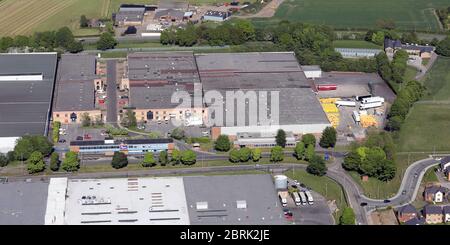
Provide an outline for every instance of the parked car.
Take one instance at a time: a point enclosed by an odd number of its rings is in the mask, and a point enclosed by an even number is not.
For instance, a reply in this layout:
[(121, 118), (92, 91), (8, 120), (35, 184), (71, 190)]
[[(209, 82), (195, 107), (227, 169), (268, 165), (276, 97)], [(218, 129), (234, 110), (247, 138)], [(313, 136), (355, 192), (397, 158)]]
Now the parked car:
[(77, 136), (76, 140), (83, 140), (83, 137), (81, 136)]
[(383, 201), (385, 202), (383, 203), (390, 203), (391, 201), (387, 199)]
[(359, 205), (363, 207), (369, 205), (365, 202), (363, 202)]
[(61, 139), (57, 142), (61, 143), (65, 143), (67, 141), (65, 139)]

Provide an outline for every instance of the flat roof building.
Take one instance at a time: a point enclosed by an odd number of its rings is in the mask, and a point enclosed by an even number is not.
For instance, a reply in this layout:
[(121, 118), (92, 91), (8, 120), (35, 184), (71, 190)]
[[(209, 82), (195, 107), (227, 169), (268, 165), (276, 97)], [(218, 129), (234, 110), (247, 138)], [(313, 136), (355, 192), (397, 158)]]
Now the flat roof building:
[(61, 58), (58, 71), (58, 76), (56, 84), (53, 114), (53, 120), (63, 123), (77, 122), (77, 123), (81, 122), (81, 115), (86, 112), (93, 119), (98, 117), (102, 118), (101, 112), (96, 106), (96, 90), (101, 89), (100, 83), (102, 83), (100, 78), (96, 73), (96, 56), (89, 54), (64, 54)]
[(25, 53), (21, 54), (0, 54), (0, 152), (6, 153), (14, 148), (16, 139), (26, 134), (35, 135), (46, 135), (48, 130), (48, 123), (50, 115), (52, 96), (55, 79), (57, 57), (57, 53)]
[(344, 58), (372, 58), (379, 54), (379, 53), (383, 51), (380, 49), (372, 49), (354, 48), (335, 48), (335, 51), (340, 53)]
[(56, 207), (46, 211), (46, 224), (87, 225), (110, 225), (114, 224), (131, 225), (195, 225), (199, 224), (216, 225), (276, 225), (286, 224), (281, 205), (278, 199), (274, 184), (270, 175), (234, 175), (230, 176), (209, 176), (121, 178), (105, 179), (66, 179), (64, 184), (64, 180), (50, 181), (48, 203), (47, 207)]
[(215, 21), (220, 22), (224, 21), (229, 17), (232, 15), (229, 12), (217, 11), (208, 10), (203, 16), (202, 19), (204, 21)]

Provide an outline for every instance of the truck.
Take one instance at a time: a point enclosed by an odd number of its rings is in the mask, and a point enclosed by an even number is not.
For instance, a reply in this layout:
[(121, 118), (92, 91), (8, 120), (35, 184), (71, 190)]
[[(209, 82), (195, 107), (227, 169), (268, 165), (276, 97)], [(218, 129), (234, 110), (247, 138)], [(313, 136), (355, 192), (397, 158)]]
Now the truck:
[(301, 200), (298, 194), (299, 193), (295, 191), (293, 192), (292, 193), (292, 197), (296, 205), (296, 206), (300, 206), (301, 204)]
[(313, 205), (314, 203), (314, 202), (311, 192), (307, 190), (306, 192), (305, 190), (305, 196), (306, 194), (307, 201), (309, 205)]
[(287, 191), (279, 191), (278, 194), (280, 201), (281, 202), (283, 207), (286, 207), (287, 205), (287, 199), (289, 195)]
[(357, 125), (360, 121), (360, 115), (358, 111), (353, 111), (352, 116), (356, 124), (357, 122)]
[(344, 106), (349, 106), (354, 107), (356, 106), (356, 102), (352, 101), (349, 101), (339, 100), (335, 102), (335, 103), (337, 107)]
[(374, 103), (361, 104), (359, 108), (361, 110), (365, 110), (367, 109), (379, 107), (383, 105), (383, 103), (381, 102), (372, 102)]
[(384, 103), (385, 101), (383, 97), (382, 97), (376, 96), (378, 97), (374, 97), (364, 98), (361, 102), (361, 103), (366, 104), (371, 103), (380, 102)]
[(326, 91), (337, 90), (337, 85), (335, 84), (320, 84), (322, 85), (317, 85), (317, 90), (320, 91)]
[(307, 203), (307, 199), (304, 192), (299, 192), (299, 193), (301, 200), (302, 205), (306, 205)]
[(355, 99), (358, 101), (362, 101), (363, 99), (372, 97), (373, 96), (369, 94), (370, 95), (368, 95), (355, 96)]

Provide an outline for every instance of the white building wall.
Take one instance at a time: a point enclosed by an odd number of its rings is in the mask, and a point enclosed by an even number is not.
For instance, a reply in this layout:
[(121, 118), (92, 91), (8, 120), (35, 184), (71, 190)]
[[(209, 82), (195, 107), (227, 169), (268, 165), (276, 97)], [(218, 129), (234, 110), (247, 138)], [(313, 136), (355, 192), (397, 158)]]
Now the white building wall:
[(221, 134), (230, 135), (235, 135), (239, 132), (245, 132), (266, 133), (271, 132), (276, 133), (277, 129), (282, 129), (285, 131), (290, 131), (294, 134), (305, 134), (309, 133), (316, 134), (321, 133), (327, 127), (332, 125), (328, 123), (326, 124), (307, 124), (299, 125), (301, 124), (289, 125), (265, 126), (251, 126), (229, 127), (221, 127)]
[(66, 195), (68, 183), (68, 178), (51, 178), (48, 189), (47, 205), (46, 209), (45, 220), (45, 225), (64, 225), (65, 223), (64, 219), (66, 199)]
[(39, 75), (0, 75), (0, 81), (42, 81), (43, 79), (43, 75), (41, 74), (37, 74)]
[(6, 153), (13, 150), (16, 144), (17, 139), (21, 138), (19, 137), (0, 137), (0, 153)]

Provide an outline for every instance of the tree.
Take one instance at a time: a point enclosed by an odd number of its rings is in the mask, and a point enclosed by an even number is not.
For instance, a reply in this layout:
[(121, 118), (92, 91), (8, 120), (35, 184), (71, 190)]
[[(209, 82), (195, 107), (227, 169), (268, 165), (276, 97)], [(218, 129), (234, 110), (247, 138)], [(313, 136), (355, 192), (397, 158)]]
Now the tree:
[(436, 47), (436, 53), (440, 54), (440, 55), (449, 57), (450, 55), (450, 36), (447, 36), (446, 38), (439, 42), (438, 43)]
[(305, 145), (307, 147), (309, 145), (313, 145), (313, 147), (315, 147), (316, 141), (316, 139), (314, 135), (310, 134), (306, 134), (302, 136), (302, 141)]
[(81, 15), (80, 18), (80, 26), (81, 28), (85, 28), (88, 27), (88, 20), (85, 15)]
[(252, 149), (252, 159), (254, 162), (258, 162), (260, 160), (261, 156), (261, 149), (257, 148), (253, 148), (255, 149)]
[(246, 147), (244, 147), (239, 150), (240, 160), (242, 162), (248, 162), (252, 156), (252, 152), (250, 148)]
[(29, 37), (21, 35), (19, 35), (14, 38), (14, 46), (17, 47), (27, 47), (31, 46), (31, 42)]
[(14, 149), (15, 158), (18, 160), (26, 160), (30, 157), (31, 153), (35, 151), (39, 151), (42, 155), (46, 156), (50, 154), (53, 148), (53, 146), (51, 142), (47, 139), (47, 137), (40, 135), (26, 135), (17, 140), (17, 141), (16, 145)]
[(43, 156), (41, 152), (35, 151), (30, 155), (30, 156), (28, 160), (27, 161), (27, 169), (30, 174), (41, 172), (45, 169), (45, 164), (43, 160)]
[(0, 40), (0, 51), (4, 52), (8, 50), (10, 48), (14, 46), (14, 39), (10, 37), (2, 37)]
[(70, 44), (71, 44), (76, 41), (75, 40), (72, 31), (67, 27), (61, 27), (55, 34), (55, 41), (57, 46), (65, 48), (68, 48)]
[(234, 148), (229, 152), (229, 158), (230, 162), (235, 163), (239, 162), (240, 160), (240, 154), (239, 150), (238, 150)]
[(144, 158), (142, 164), (143, 167), (151, 167), (155, 165), (156, 161), (154, 158), (154, 156), (152, 152), (146, 152), (144, 156)]
[(53, 152), (51, 155), (50, 160), (50, 169), (53, 171), (58, 171), (60, 166), (59, 154), (57, 152)]
[(251, 21), (242, 19), (238, 19), (235, 23), (235, 28), (242, 31), (244, 35), (245, 39), (245, 41), (254, 40), (255, 38), (255, 29)]
[(6, 156), (8, 161), (8, 163), (16, 160), (16, 159), (14, 151), (11, 151), (7, 152)]
[(298, 159), (296, 160), (300, 160), (303, 159), (305, 152), (305, 145), (304, 143), (300, 141), (299, 143), (298, 141), (294, 149), (294, 156)]
[(286, 144), (286, 134), (284, 130), (280, 129), (277, 131), (276, 138), (276, 143), (277, 145), (282, 147), (284, 148)]
[(319, 145), (324, 148), (334, 147), (336, 143), (337, 139), (337, 133), (334, 127), (326, 127), (323, 132), (320, 140)]
[(91, 119), (88, 113), (86, 112), (82, 114), (81, 117), (82, 126), (84, 127), (88, 127), (91, 126)]
[(113, 156), (111, 164), (113, 168), (118, 169), (125, 167), (128, 165), (128, 160), (126, 155), (122, 152), (115, 151)]
[(340, 224), (343, 225), (354, 225), (355, 223), (355, 215), (353, 209), (349, 207), (345, 207), (343, 210), (343, 212), (340, 218)]
[(172, 150), (171, 159), (171, 163), (172, 161), (174, 165), (179, 164), (181, 161), (181, 152), (179, 150), (175, 149)]
[(160, 166), (165, 166), (168, 162), (168, 155), (166, 151), (161, 151), (159, 154), (159, 163), (162, 165)]
[(360, 167), (361, 163), (361, 158), (359, 154), (355, 151), (351, 151), (344, 159), (343, 164), (342, 162), (342, 167), (347, 170), (354, 171), (358, 171)]
[(196, 163), (196, 157), (197, 157), (194, 151), (190, 150), (185, 150), (187, 151), (183, 151), (181, 157), (181, 162), (185, 165), (192, 165)]
[(280, 146), (276, 146), (271, 149), (270, 161), (273, 162), (278, 162), (283, 161), (284, 157), (284, 155), (283, 148)]
[(66, 153), (65, 156), (64, 160), (62, 161), (61, 168), (66, 171), (69, 172), (73, 172), (78, 170), (80, 166), (80, 161), (78, 158), (78, 154), (75, 152), (69, 151), (71, 152)]
[(128, 109), (126, 111), (125, 117), (123, 117), (122, 123), (125, 127), (129, 128), (133, 128), (137, 127), (137, 120), (135, 114), (136, 113), (132, 111), (134, 110)]
[(315, 155), (311, 158), (311, 159), (309, 164), (306, 170), (307, 170), (308, 173), (319, 176), (322, 176), (326, 174), (327, 168), (324, 161), (322, 157)]
[(309, 144), (306, 148), (305, 153), (305, 157), (304, 157), (306, 161), (310, 161), (313, 157), (315, 154), (315, 147), (311, 144)]
[(112, 49), (116, 46), (117, 42), (112, 34), (108, 32), (104, 32), (106, 33), (101, 34), (100, 38), (97, 43), (97, 49), (104, 51), (110, 49)]
[(83, 51), (83, 46), (81, 42), (74, 41), (70, 43), (66, 48), (67, 51), (71, 53), (78, 53), (82, 51)]
[(231, 147), (231, 143), (227, 135), (220, 135), (215, 142), (214, 148), (218, 151), (225, 152), (229, 151)]
[(173, 129), (171, 133), (171, 137), (175, 139), (180, 140), (184, 138), (185, 136), (185, 132), (183, 128), (179, 127), (178, 127), (174, 129)]
[(3, 155), (5, 154), (0, 153), (0, 167), (4, 167), (7, 166), (9, 162), (7, 156)]

